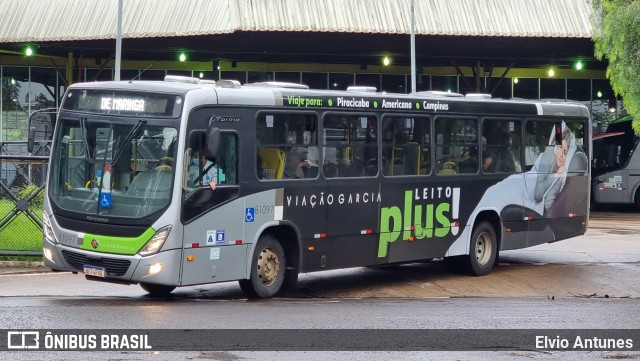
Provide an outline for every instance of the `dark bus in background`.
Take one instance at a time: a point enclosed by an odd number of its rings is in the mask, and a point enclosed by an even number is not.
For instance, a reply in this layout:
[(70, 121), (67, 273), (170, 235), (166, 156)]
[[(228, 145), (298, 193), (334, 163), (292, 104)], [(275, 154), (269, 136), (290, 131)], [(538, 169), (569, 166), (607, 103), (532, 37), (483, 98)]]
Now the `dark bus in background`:
[(606, 132), (594, 135), (593, 140), (592, 185), (592, 198), (595, 203), (602, 204), (634, 204), (640, 207), (640, 156), (636, 151), (639, 138), (634, 132), (632, 126), (632, 117), (628, 115), (617, 119), (608, 126)]

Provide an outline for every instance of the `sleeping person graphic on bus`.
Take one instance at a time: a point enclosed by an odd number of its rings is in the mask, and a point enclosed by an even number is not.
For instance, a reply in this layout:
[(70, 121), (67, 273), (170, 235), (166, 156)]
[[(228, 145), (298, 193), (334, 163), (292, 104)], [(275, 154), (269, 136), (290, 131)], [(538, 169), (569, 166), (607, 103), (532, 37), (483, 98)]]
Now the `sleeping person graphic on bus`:
[(575, 136), (563, 121), (559, 126), (560, 139), (556, 140), (556, 126), (554, 126), (548, 143), (543, 152), (539, 154), (531, 169), (524, 173), (517, 173), (510, 176), (487, 189), (478, 206), (479, 209), (495, 209), (504, 217), (504, 212), (511, 212), (512, 220), (522, 220), (522, 215), (532, 213), (537, 218), (548, 218), (570, 214), (572, 208), (582, 200), (587, 191), (579, 184), (570, 187), (571, 175), (584, 175), (588, 170), (588, 164), (587, 157), (581, 146), (577, 145)]
[(532, 169), (532, 172), (538, 173), (533, 193), (535, 202), (543, 202), (544, 206), (544, 212), (547, 213), (553, 204), (565, 184), (568, 170), (567, 159), (571, 151), (571, 156), (575, 155), (576, 149), (576, 145), (574, 137), (570, 129), (562, 122), (561, 142), (556, 141), (556, 136), (552, 135), (548, 146), (545, 150), (538, 158)]

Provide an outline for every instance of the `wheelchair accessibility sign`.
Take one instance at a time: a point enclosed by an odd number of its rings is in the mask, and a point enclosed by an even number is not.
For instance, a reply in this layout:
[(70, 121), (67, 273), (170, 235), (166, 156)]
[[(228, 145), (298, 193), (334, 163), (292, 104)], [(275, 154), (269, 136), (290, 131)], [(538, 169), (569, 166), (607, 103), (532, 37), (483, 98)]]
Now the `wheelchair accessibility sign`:
[(245, 222), (254, 222), (255, 208), (246, 208), (245, 213)]
[(112, 194), (110, 193), (102, 193), (100, 197), (100, 207), (103, 208), (111, 208)]

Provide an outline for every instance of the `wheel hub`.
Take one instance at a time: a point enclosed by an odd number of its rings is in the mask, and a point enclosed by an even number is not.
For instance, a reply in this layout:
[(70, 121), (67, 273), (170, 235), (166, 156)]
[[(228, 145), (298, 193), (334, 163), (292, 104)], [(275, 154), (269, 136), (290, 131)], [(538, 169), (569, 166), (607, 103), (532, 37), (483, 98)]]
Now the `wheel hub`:
[(258, 261), (258, 275), (263, 284), (267, 286), (271, 285), (277, 278), (279, 274), (280, 268), (280, 262), (276, 253), (273, 252), (270, 248), (266, 248), (261, 251)]
[(482, 232), (477, 238), (475, 244), (475, 254), (477, 262), (481, 265), (486, 265), (489, 261), (492, 251), (491, 247), (492, 247), (491, 241), (488, 234)]

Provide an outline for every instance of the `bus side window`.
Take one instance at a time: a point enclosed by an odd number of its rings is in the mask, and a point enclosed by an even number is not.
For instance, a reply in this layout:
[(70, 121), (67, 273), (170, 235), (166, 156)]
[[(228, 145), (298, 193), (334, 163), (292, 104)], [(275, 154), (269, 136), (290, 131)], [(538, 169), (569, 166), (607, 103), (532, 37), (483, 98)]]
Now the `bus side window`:
[(403, 117), (397, 116), (383, 118), (382, 143), (383, 165), (383, 174), (389, 176), (416, 175), (425, 175), (431, 173), (430, 156), (430, 122), (429, 118), (425, 118)]
[[(464, 119), (459, 119), (447, 117), (438, 117), (435, 122), (436, 136), (437, 170), (438, 174), (447, 174), (476, 173), (479, 169), (479, 156), (477, 127), (478, 121), (470, 118)], [(455, 167), (451, 166), (451, 163), (455, 163)]]
[(374, 116), (343, 115), (329, 115), (324, 118), (324, 134), (323, 161), (322, 168), (325, 178), (375, 176), (377, 172), (377, 164), (378, 144), (376, 140), (377, 120)]
[[(313, 166), (317, 175), (317, 139), (316, 135), (317, 121), (315, 114), (303, 113), (278, 113), (274, 114), (262, 113), (256, 118), (256, 159), (255, 163), (256, 171), (256, 177), (261, 180), (297, 179), (314, 178)], [(315, 162), (309, 159), (309, 150), (316, 147)]]
[(493, 173), (512, 173), (522, 171), (520, 160), (521, 144), (520, 140), (521, 128), (521, 122), (517, 120), (509, 120), (485, 118), (482, 125), (482, 136), (481, 141), (482, 145), (481, 152), (482, 163), (484, 172)]

